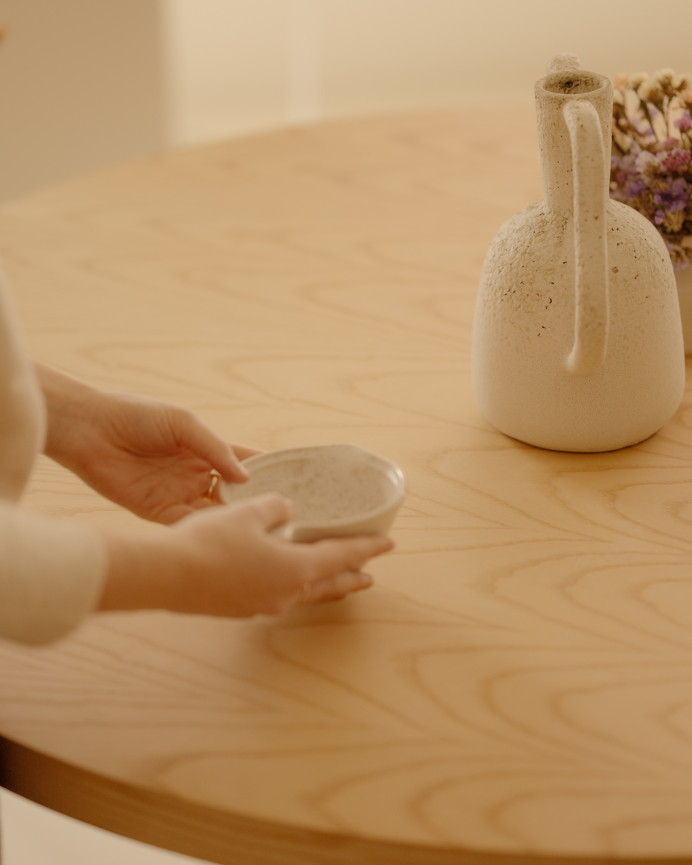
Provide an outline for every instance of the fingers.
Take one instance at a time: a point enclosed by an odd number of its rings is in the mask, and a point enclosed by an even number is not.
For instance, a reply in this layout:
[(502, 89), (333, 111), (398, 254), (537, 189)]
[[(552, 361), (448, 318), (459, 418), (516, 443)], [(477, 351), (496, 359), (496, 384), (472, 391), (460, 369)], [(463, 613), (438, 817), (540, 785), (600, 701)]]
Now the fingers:
[(244, 511), (247, 518), (251, 519), (262, 531), (269, 532), (288, 522), (295, 516), (295, 506), (291, 501), (278, 493), (265, 493), (245, 500), (233, 506)]
[(328, 539), (316, 542), (307, 547), (314, 555), (317, 568), (321, 574), (351, 571), (358, 571), (369, 559), (390, 551), (394, 545), (390, 538), (380, 535), (366, 535), (353, 537)]
[(359, 571), (353, 572), (344, 572), (315, 580), (305, 584), (299, 602), (303, 604), (326, 602), (340, 600), (352, 593), (364, 590), (372, 586), (373, 582), (372, 577)]
[[(254, 538), (258, 535), (268, 535), (275, 529), (291, 521), (295, 514), (295, 506), (290, 500), (277, 493), (270, 492), (243, 499), (221, 508), (216, 508), (216, 501), (209, 498), (198, 498), (191, 505), (179, 506), (191, 514), (212, 509), (211, 517), (219, 524), (228, 523), (241, 526), (244, 534), (251, 533)], [(269, 542), (273, 545), (273, 539), (269, 538)]]
[(230, 482), (243, 482), (249, 479), (249, 475), (245, 467), (243, 466), (242, 461), (263, 452), (259, 449), (239, 444), (226, 445), (230, 452), (228, 461), (225, 464), (221, 463), (216, 465), (215, 467), (223, 479)]
[(392, 540), (382, 536), (365, 536), (325, 540), (309, 544), (287, 542), (276, 537), (272, 530), (293, 520), (295, 508), (291, 501), (275, 492), (242, 500), (222, 508), (208, 506), (207, 510), (190, 514), (183, 524), (177, 536), (195, 564), (191, 571), (195, 581), (206, 580), (219, 603), (211, 606), (216, 615), (249, 616), (259, 614), (278, 615), (299, 604), (333, 601), (372, 586), (372, 578), (360, 570), (367, 560), (393, 549)]
[(237, 458), (241, 461), (261, 453), (263, 452), (259, 449), (240, 444), (233, 443), (231, 446), (234, 453)]
[(350, 538), (324, 540), (304, 547), (304, 552), (313, 558), (312, 564), (317, 574), (314, 578), (304, 583), (298, 603), (314, 603), (341, 599), (354, 592), (369, 588), (373, 583), (372, 578), (359, 570), (368, 560), (391, 550), (394, 546), (392, 540), (383, 536), (363, 536)]
[(230, 482), (242, 482), (248, 480), (248, 473), (242, 465), (240, 459), (255, 452), (248, 448), (238, 448), (238, 452), (230, 445), (210, 430), (193, 412), (182, 412), (183, 436), (185, 443), (192, 451), (208, 461), (210, 465), (226, 480)]
[(247, 470), (243, 467), (239, 457), (231, 446), (224, 443), (219, 443), (224, 446), (218, 448), (218, 456), (209, 455), (209, 460), (222, 478), (229, 482), (241, 483), (247, 481), (249, 477)]

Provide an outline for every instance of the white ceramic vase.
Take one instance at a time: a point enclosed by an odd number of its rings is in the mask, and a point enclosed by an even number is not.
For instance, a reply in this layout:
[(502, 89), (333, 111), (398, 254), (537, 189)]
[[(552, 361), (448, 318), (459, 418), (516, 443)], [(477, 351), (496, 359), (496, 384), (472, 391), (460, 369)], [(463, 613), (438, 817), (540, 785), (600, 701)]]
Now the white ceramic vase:
[(552, 72), (535, 86), (539, 144), (545, 199), (517, 213), (499, 230), (487, 253), (478, 290), (472, 342), (472, 379), (477, 402), (489, 421), (507, 435), (542, 448), (582, 452), (607, 451), (640, 442), (660, 429), (676, 411), (683, 395), (685, 371), (682, 331), (675, 276), (667, 250), (654, 226), (631, 207), (609, 199), (612, 85), (607, 77), (580, 69), (571, 59), (555, 59)]

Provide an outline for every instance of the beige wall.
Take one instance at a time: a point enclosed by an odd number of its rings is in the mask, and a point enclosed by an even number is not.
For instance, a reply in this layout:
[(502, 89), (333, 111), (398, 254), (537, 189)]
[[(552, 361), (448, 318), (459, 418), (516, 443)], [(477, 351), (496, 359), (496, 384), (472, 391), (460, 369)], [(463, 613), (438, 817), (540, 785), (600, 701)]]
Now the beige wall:
[(164, 139), (164, 92), (161, 33), (161, 13), (159, 0), (0, 0), (0, 27), (7, 31), (0, 45), (0, 198), (6, 198), (78, 172), (160, 148)]
[(0, 25), (9, 31), (0, 49), (0, 200), (80, 171), (173, 145), (184, 145), (278, 125), (364, 113), (493, 100), (531, 99), (531, 86), (553, 54), (565, 50), (579, 54), (585, 66), (612, 76), (620, 71), (655, 70), (664, 66), (692, 72), (692, 0), (672, 0), (656, 5), (647, 0), (583, 0), (577, 5), (549, 0), (147, 0), (0, 0)]
[(567, 51), (579, 54), (585, 66), (609, 75), (671, 66), (679, 71), (692, 71), (692, 0), (672, 0), (656, 5), (647, 0), (585, 0), (570, 5), (550, 0), (330, 0), (165, 0), (169, 52), (167, 58), (172, 83), (169, 120), (170, 141), (187, 143), (285, 122), (430, 105), (452, 105), (483, 99), (503, 100), (527, 97), (552, 54)]

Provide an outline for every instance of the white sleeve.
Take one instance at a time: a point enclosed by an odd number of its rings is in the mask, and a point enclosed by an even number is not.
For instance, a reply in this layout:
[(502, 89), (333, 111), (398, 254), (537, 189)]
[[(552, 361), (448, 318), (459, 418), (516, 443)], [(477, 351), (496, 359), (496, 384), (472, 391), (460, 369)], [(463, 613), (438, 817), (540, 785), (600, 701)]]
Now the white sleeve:
[(11, 501), (0, 499), (0, 637), (30, 644), (48, 643), (67, 634), (95, 609), (103, 589), (107, 563), (105, 546), (95, 531), (87, 526), (68, 519), (48, 517), (30, 512)]

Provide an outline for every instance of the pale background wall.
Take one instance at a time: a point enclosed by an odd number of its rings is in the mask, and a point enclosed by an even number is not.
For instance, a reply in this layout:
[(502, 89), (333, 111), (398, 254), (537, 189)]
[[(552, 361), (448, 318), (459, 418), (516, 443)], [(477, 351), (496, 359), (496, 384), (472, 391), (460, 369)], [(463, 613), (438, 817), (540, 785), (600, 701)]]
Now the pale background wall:
[(487, 99), (500, 101), (531, 96), (533, 82), (542, 75), (552, 54), (567, 51), (578, 54), (586, 67), (612, 76), (621, 71), (656, 70), (665, 66), (692, 72), (692, 3), (688, 0), (670, 0), (657, 6), (648, 0), (581, 0), (577, 5), (550, 0), (280, 0), (166, 0), (165, 8), (168, 36), (166, 59), (170, 84), (169, 133), (172, 142), (189, 142), (287, 122), (435, 105), (455, 105)]
[(0, 198), (5, 198), (54, 179), (162, 147), (165, 124), (163, 66), (161, 59), (161, 7), (150, 0), (0, 0), (0, 26), (6, 33), (0, 45)]
[[(532, 86), (554, 52), (569, 51), (580, 55), (585, 66), (611, 76), (623, 71), (654, 71), (665, 66), (692, 73), (692, 0), (672, 0), (656, 5), (647, 0), (581, 0), (577, 5), (545, 0), (233, 0), (0, 0), (0, 27), (8, 31), (0, 46), (0, 200), (76, 173), (171, 146), (184, 146), (278, 126), (380, 111), (396, 111), (428, 106), (462, 106), (482, 100), (531, 100)], [(4, 812), (3, 865), (108, 865), (122, 862), (172, 865), (193, 861), (148, 849), (57, 817), (6, 794), (1, 797)]]
[(174, 145), (188, 145), (283, 124), (426, 106), (456, 106), (487, 99), (499, 102), (530, 97), (533, 81), (542, 75), (550, 55), (564, 50), (579, 54), (585, 66), (607, 74), (672, 67), (681, 72), (692, 71), (692, 0), (672, 0), (656, 5), (647, 0), (582, 0), (576, 5), (547, 0), (207, 0), (0, 0), (0, 25), (8, 32), (0, 48), (0, 200), (71, 174)]

